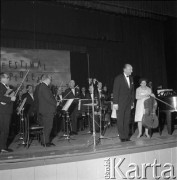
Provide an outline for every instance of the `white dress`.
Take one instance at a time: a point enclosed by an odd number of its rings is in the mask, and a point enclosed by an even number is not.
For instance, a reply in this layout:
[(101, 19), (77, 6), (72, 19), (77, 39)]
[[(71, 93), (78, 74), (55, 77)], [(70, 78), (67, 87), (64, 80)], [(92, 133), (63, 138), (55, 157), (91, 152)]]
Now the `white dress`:
[(144, 112), (144, 101), (150, 97), (142, 97), (145, 95), (150, 95), (151, 93), (151, 89), (148, 87), (145, 88), (147, 89), (142, 89), (141, 86), (140, 87), (136, 89), (136, 98), (137, 100), (135, 114), (135, 122), (139, 122), (143, 120), (142, 119)]

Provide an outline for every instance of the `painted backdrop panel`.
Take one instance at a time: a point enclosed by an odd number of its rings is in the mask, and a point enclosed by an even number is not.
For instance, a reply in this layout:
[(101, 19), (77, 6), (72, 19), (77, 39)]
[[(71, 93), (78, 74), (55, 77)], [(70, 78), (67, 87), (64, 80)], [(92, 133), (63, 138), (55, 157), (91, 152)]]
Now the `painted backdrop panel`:
[(14, 86), (17, 86), (21, 82), (28, 68), (30, 71), (23, 85), (30, 84), (36, 85), (40, 76), (44, 73), (48, 73), (52, 74), (52, 84), (56, 86), (58, 86), (62, 83), (64, 87), (68, 83), (71, 78), (70, 67), (70, 52), (61, 50), (59, 51), (55, 50), (31, 49), (27, 49), (7, 48), (1, 48), (0, 68), (1, 72), (6, 72), (9, 74), (10, 78), (10, 84)]

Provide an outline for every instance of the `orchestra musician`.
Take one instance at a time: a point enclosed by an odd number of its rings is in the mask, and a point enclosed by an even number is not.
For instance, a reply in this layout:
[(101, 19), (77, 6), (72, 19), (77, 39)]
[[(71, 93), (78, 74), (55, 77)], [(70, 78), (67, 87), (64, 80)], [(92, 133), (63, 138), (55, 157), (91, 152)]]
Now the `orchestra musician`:
[(13, 108), (13, 103), (16, 99), (14, 93), (9, 94), (7, 93), (11, 91), (10, 90), (8, 86), (9, 82), (9, 76), (5, 73), (1, 73), (0, 76), (0, 81), (1, 79), (0, 86), (0, 152), (3, 153), (8, 152), (12, 152), (12, 150), (7, 148), (7, 141), (9, 133), (9, 126), (12, 114)]
[(114, 81), (113, 92), (113, 109), (114, 107), (116, 111), (117, 109), (117, 126), (120, 140), (122, 141), (120, 142), (129, 141), (130, 141), (129, 132), (129, 127), (131, 115), (131, 108), (133, 108), (134, 104), (134, 90), (133, 79), (130, 75), (132, 74), (133, 70), (132, 66), (129, 64), (125, 64), (123, 70), (123, 74), (118, 75), (115, 79)]
[[(140, 82), (140, 88), (139, 86), (136, 90), (136, 98), (137, 100), (135, 114), (135, 122), (138, 122), (138, 130), (139, 132), (137, 138), (140, 138), (142, 135), (142, 120), (145, 109), (144, 111), (144, 101), (149, 98), (150, 94), (151, 96), (152, 91), (150, 87), (147, 87), (147, 80), (145, 78), (141, 78), (139, 82)], [(145, 128), (145, 134), (147, 138), (150, 138), (150, 136), (148, 132), (148, 128)]]
[[(49, 87), (50, 84), (52, 79), (51, 75), (47, 74), (44, 74), (43, 76), (43, 80), (41, 84), (39, 85), (38, 94), (38, 107), (40, 119), (42, 122), (43, 127), (44, 125), (44, 134), (46, 143), (46, 147), (55, 146), (51, 141), (50, 136), (50, 134), (52, 129), (53, 123), (53, 119), (56, 111), (57, 103), (57, 102), (52, 93)], [(41, 136), (41, 143), (44, 147), (45, 145), (43, 141), (43, 139)]]
[(81, 94), (80, 95), (81, 99), (86, 99), (86, 89), (87, 88), (83, 87), (81, 89)]
[(34, 101), (33, 90), (33, 86), (31, 84), (27, 84), (29, 85), (26, 85), (26, 90), (27, 92), (22, 95), (22, 99), (23, 101), (26, 97), (26, 101), (24, 105), (24, 113), (26, 117), (28, 114), (29, 120), (29, 122), (30, 124), (35, 122), (35, 121), (34, 117), (35, 119), (34, 106)]
[(77, 120), (79, 116), (78, 107), (78, 100), (75, 98), (80, 98), (80, 93), (78, 88), (76, 87), (75, 89), (75, 81), (73, 80), (72, 79), (69, 83), (69, 88), (65, 90), (64, 94), (63, 95), (64, 98), (67, 99), (75, 99), (72, 103), (69, 109), (70, 116), (72, 125), (72, 130), (71, 134), (75, 134), (75, 135), (79, 134), (77, 132), (77, 126), (78, 122), (77, 121), (79, 120)]
[(111, 98), (107, 87), (106, 84), (103, 88), (102, 92), (102, 96), (104, 99), (104, 101), (110, 101), (110, 97)]
[(54, 137), (57, 135), (60, 130), (64, 130), (64, 123), (66, 122), (63, 122), (62, 113), (62, 109), (64, 104), (63, 99), (63, 92), (61, 87), (58, 87), (57, 90), (55, 98), (58, 103), (55, 116), (54, 118), (53, 127), (52, 133)]
[[(91, 84), (89, 87), (89, 91), (86, 95), (86, 99), (90, 99), (90, 100), (94, 98), (94, 102), (97, 104), (94, 108), (95, 125), (95, 131), (98, 132), (99, 132), (100, 128), (99, 130), (99, 123), (100, 125), (99, 120), (100, 120), (99, 117), (100, 104), (100, 100), (99, 96), (98, 91), (94, 91), (94, 95), (93, 92), (93, 87)], [(92, 118), (91, 118), (93, 115), (93, 113), (91, 117), (88, 117), (88, 119), (90, 123), (90, 131), (93, 132), (93, 125)], [(93, 107), (87, 107), (91, 109)]]

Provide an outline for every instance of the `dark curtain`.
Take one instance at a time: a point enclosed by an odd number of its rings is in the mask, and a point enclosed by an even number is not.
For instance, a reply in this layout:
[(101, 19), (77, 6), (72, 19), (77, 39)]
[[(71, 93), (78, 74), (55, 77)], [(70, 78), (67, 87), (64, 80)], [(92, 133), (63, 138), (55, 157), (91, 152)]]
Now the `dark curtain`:
[(1, 46), (7, 47), (22, 48), (60, 49), (71, 50), (71, 73), (72, 79), (76, 80), (76, 83), (82, 86), (87, 80), (88, 67), (86, 54), (89, 54), (90, 77), (96, 78), (108, 86), (110, 90), (112, 89), (113, 81), (116, 75), (122, 72), (123, 64), (128, 63), (132, 64), (134, 71), (133, 76), (137, 79), (140, 77), (145, 77), (152, 81), (155, 87), (160, 84), (167, 88), (166, 64), (165, 60), (164, 39), (164, 22), (150, 19), (119, 15), (115, 15), (96, 11), (76, 9), (69, 7), (60, 6), (39, 2), (34, 5), (32, 2), (11, 2), (2, 4), (1, 41)]
[(72, 52), (71, 51), (70, 58), (71, 56), (70, 60), (70, 64), (71, 78), (73, 81), (74, 79), (77, 86), (78, 84), (80, 88), (84, 86), (87, 87), (88, 87), (88, 71), (89, 73), (88, 66), (88, 62), (87, 55), (86, 53)]

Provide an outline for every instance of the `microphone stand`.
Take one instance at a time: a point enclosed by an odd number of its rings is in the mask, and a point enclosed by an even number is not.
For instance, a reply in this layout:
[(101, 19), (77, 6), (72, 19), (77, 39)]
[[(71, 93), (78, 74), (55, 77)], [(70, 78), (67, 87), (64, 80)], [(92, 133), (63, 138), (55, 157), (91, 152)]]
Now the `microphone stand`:
[(93, 118), (92, 116), (93, 124), (93, 149), (95, 152), (96, 142), (96, 138), (95, 127), (95, 123), (94, 110), (94, 87), (92, 82), (92, 92), (93, 96), (91, 97), (92, 99), (92, 112), (93, 116), (92, 114)]
[[(106, 118), (104, 117), (106, 116), (102, 116), (102, 108), (103, 110), (102, 106), (101, 97), (99, 97), (100, 109), (100, 136), (98, 140), (98, 144), (99, 143), (101, 139), (107, 139), (112, 140), (112, 138), (106, 137), (103, 135), (102, 134), (102, 117)], [(105, 132), (105, 131), (104, 130), (104, 132)]]

